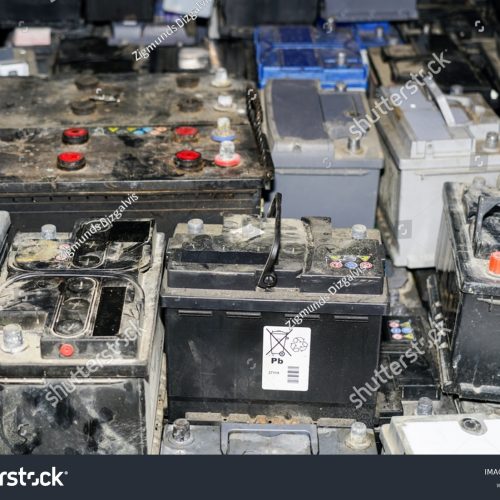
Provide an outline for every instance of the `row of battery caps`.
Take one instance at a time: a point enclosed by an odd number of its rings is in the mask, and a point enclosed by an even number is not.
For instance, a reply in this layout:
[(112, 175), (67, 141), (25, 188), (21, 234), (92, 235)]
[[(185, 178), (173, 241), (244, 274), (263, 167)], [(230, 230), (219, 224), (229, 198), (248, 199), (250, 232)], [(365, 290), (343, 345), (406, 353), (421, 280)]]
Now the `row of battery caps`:
[[(119, 127), (109, 127), (105, 129), (94, 129), (95, 139), (99, 140), (103, 136), (108, 138), (108, 146), (112, 147), (115, 141), (118, 150), (125, 140), (132, 144), (140, 138), (144, 144), (148, 136), (154, 140), (157, 136), (163, 140), (167, 137), (174, 142), (176, 152), (170, 152), (162, 151), (157, 151), (166, 164), (170, 162), (179, 170), (194, 171), (202, 169), (204, 161), (208, 161), (219, 167), (238, 167), (242, 161), (241, 156), (236, 151), (235, 141), (238, 137), (239, 130), (233, 128), (230, 119), (226, 117), (220, 117), (212, 130), (203, 130), (201, 135), (198, 127), (190, 126), (181, 126), (171, 129), (167, 127), (127, 127), (123, 129)], [(89, 129), (80, 127), (73, 127), (62, 131), (62, 142), (64, 151), (58, 154), (56, 160), (57, 168), (66, 171), (75, 171), (84, 168), (87, 164), (88, 160), (99, 163), (99, 169), (103, 167), (102, 163), (103, 157), (97, 156), (100, 152), (87, 144), (91, 136)], [(51, 146), (53, 134), (45, 133), (41, 139)], [(210, 150), (210, 141), (220, 144), (218, 152)], [(208, 144), (204, 154), (199, 149)], [(49, 164), (49, 171), (54, 171)], [(36, 131), (31, 138), (35, 139)]]
[(29, 77), (20, 79), (6, 78), (0, 80), (1, 111), (9, 128), (33, 128), (33, 113), (40, 116), (35, 127), (50, 128), (62, 128), (75, 121), (84, 126), (116, 126), (127, 127), (135, 125), (152, 126), (164, 126), (170, 124), (214, 124), (220, 116), (228, 116), (233, 123), (248, 124), (247, 103), (249, 81), (230, 78), (226, 69), (218, 68), (214, 73), (145, 75), (130, 74), (125, 81), (120, 74), (82, 74), (75, 77), (57, 76), (47, 79)]

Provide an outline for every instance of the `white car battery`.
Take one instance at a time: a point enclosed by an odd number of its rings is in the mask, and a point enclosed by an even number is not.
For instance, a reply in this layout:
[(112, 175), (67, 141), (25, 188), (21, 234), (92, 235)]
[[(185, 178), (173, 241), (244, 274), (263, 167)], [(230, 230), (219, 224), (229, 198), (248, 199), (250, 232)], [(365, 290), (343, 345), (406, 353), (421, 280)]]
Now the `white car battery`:
[(416, 416), (393, 417), (390, 424), (382, 426), (380, 436), (383, 447), (383, 454), (394, 455), (496, 455), (500, 454), (500, 416), (474, 413), (467, 414)]
[[(416, 82), (404, 87), (384, 87), (379, 90), (383, 99), (394, 102), (399, 99), (400, 105), (380, 114), (377, 123), (387, 153), (385, 170), (381, 178), (379, 207), (377, 218), (386, 246), (395, 265), (413, 269), (434, 267), (436, 249), (440, 224), (440, 215), (443, 209), (442, 192), (444, 182), (461, 182), (470, 183), (475, 176), (480, 175), (493, 185), (500, 171), (500, 146), (499, 142), (500, 120), (480, 94), (445, 95), (432, 80), (426, 78), (419, 86)], [(357, 123), (361, 126), (370, 125), (366, 119)]]

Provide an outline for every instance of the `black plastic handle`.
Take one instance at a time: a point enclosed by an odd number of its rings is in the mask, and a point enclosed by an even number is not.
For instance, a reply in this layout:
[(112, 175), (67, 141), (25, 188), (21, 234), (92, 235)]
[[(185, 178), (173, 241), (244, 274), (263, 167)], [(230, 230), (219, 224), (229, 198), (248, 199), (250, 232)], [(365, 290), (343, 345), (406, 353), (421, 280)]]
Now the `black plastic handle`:
[(258, 282), (258, 287), (265, 289), (269, 289), (277, 285), (277, 277), (274, 271), (274, 267), (278, 257), (281, 240), (281, 225), (282, 203), (282, 194), (277, 192), (272, 202), (266, 218), (275, 218), (275, 230), (273, 243), (263, 271)]
[(274, 166), (267, 138), (262, 129), (263, 127), (263, 111), (258, 92), (256, 88), (252, 86), (248, 86), (247, 89), (246, 99), (247, 113), (258, 147), (260, 158), (260, 163), (265, 167), (265, 175), (266, 189), (270, 189), (272, 180), (274, 179)]

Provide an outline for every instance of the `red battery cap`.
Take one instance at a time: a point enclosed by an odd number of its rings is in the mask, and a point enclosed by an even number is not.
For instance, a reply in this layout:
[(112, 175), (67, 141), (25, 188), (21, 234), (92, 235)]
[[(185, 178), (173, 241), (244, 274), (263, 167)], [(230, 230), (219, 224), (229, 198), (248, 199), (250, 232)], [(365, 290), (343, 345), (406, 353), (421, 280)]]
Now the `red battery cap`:
[(202, 158), (202, 154), (194, 150), (181, 150), (175, 154), (175, 158), (177, 167), (182, 169), (189, 170), (196, 170), (201, 168)]
[(89, 133), (87, 129), (83, 128), (70, 128), (63, 131), (63, 142), (67, 144), (82, 144), (88, 141), (89, 137)]
[(175, 134), (179, 137), (185, 138), (186, 137), (194, 137), (198, 135), (198, 130), (196, 127), (186, 126), (180, 126), (182, 127), (177, 127), (175, 130)]
[(489, 272), (496, 275), (500, 276), (500, 251), (496, 251), (491, 254), (489, 264)]
[(76, 170), (80, 169), (84, 167), (86, 163), (85, 156), (78, 152), (65, 152), (58, 155), (57, 160), (57, 165), (60, 169), (67, 170)]
[(241, 158), (240, 155), (236, 154), (230, 159), (224, 159), (221, 155), (217, 155), (215, 158), (214, 162), (217, 166), (222, 167), (235, 167), (239, 166), (241, 162)]
[(62, 357), (69, 357), (73, 356), (74, 352), (74, 347), (70, 344), (62, 344), (59, 349), (59, 352)]
[(177, 152), (176, 155), (177, 160), (182, 161), (187, 161), (187, 162), (199, 160), (201, 158), (201, 154), (199, 152), (192, 150), (184, 150)]

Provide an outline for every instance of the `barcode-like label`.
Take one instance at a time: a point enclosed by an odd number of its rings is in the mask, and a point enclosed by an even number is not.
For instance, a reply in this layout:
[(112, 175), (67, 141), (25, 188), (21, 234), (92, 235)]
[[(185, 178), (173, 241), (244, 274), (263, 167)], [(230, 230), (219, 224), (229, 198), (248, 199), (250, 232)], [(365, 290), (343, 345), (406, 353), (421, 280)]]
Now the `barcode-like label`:
[(309, 370), (311, 346), (311, 329), (299, 327), (285, 327), (265, 326), (263, 334), (262, 389), (270, 390), (307, 391), (309, 383)]
[(296, 366), (289, 366), (288, 369), (288, 373), (287, 380), (288, 378), (288, 383), (299, 383), (299, 377), (300, 367)]

